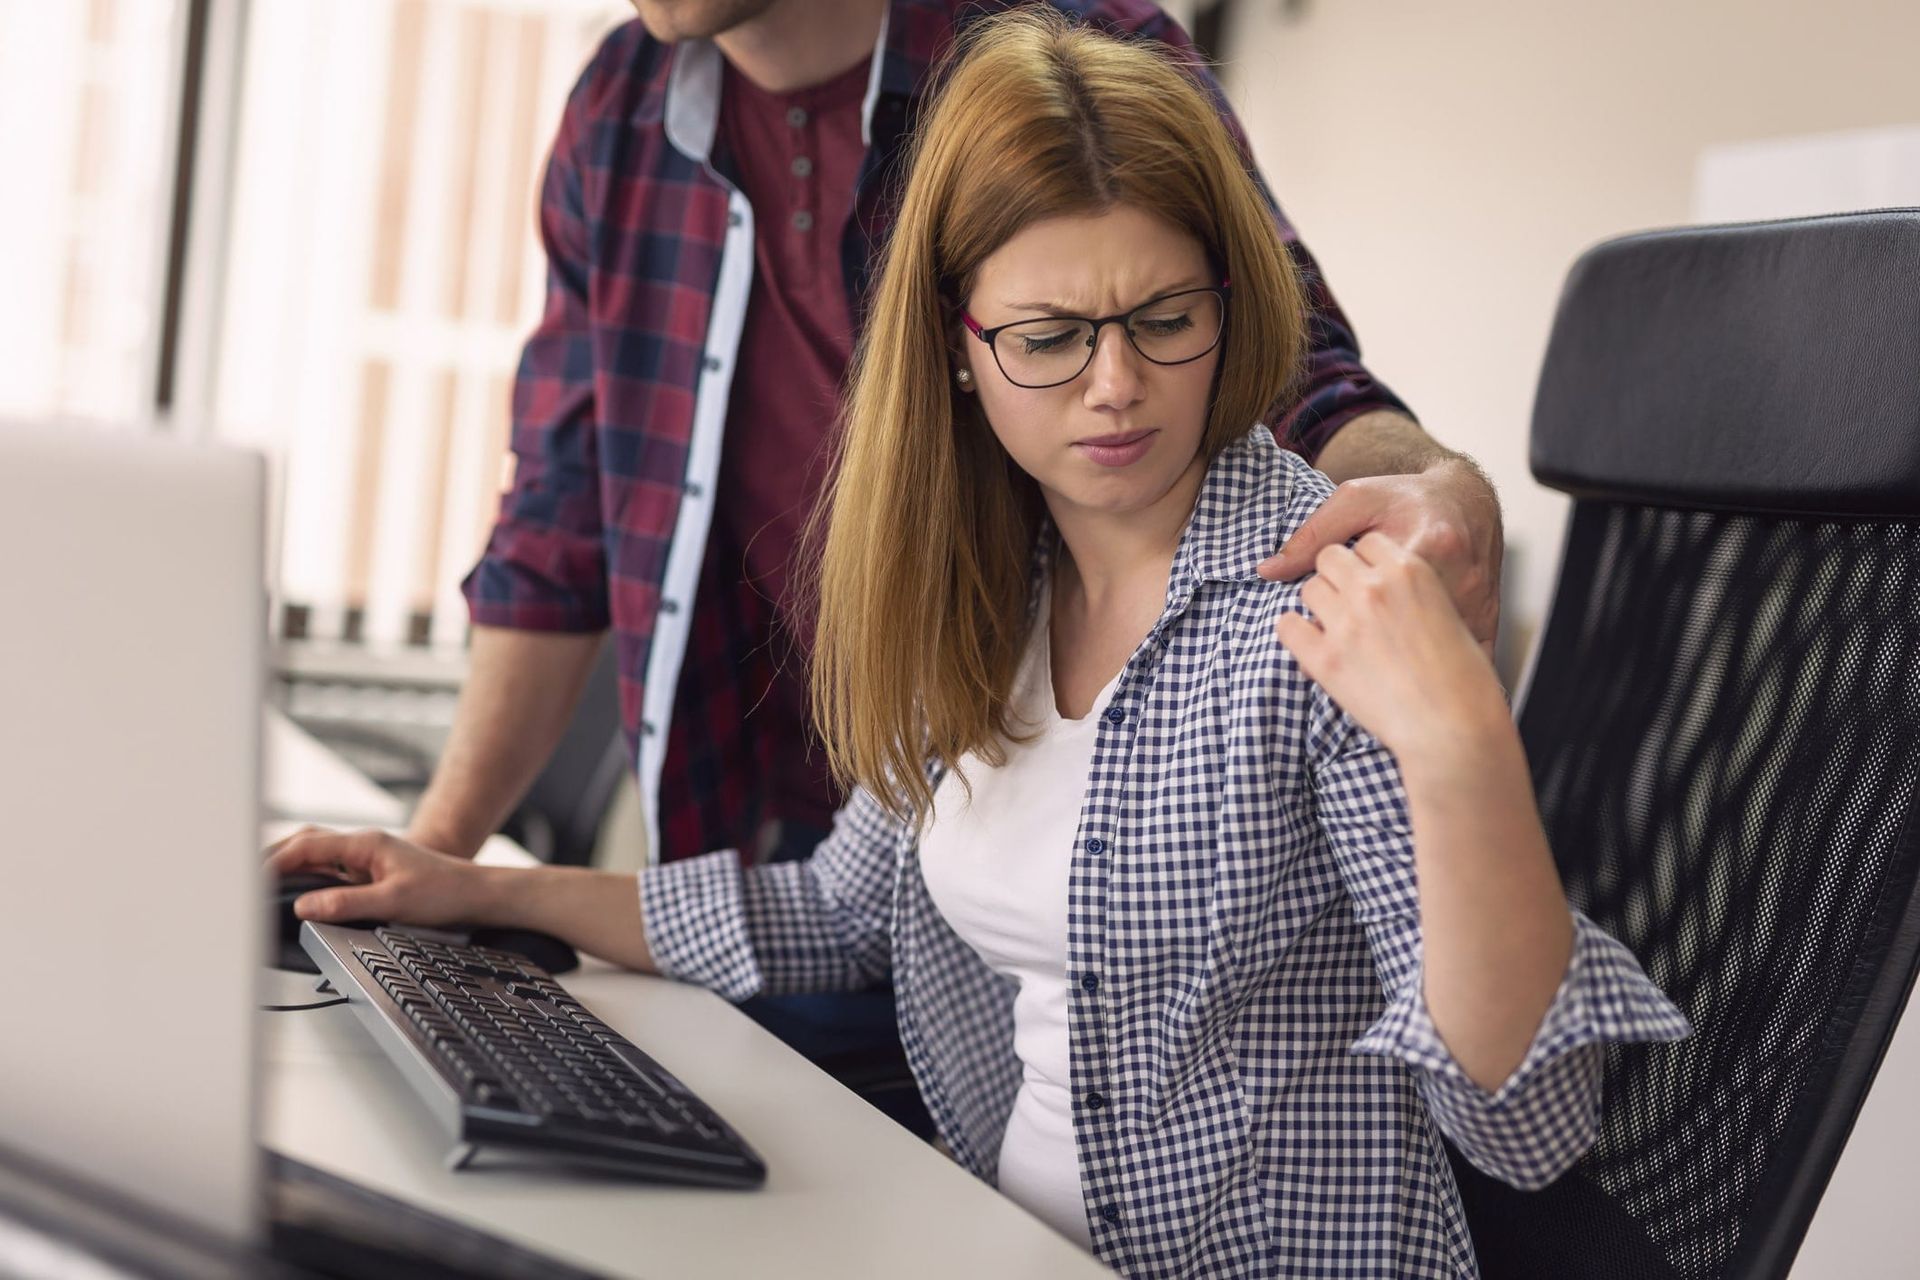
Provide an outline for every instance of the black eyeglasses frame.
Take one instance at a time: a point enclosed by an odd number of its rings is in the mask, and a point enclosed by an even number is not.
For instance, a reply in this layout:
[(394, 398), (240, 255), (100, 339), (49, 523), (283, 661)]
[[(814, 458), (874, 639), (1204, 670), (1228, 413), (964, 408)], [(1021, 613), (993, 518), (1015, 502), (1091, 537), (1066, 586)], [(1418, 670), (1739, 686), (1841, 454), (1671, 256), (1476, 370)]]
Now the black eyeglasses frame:
[[(1217, 348), (1226, 332), (1231, 296), (1231, 280), (1225, 279), (1217, 286), (1179, 290), (1150, 299), (1125, 312), (1099, 318), (1065, 315), (1031, 318), (1012, 322), (986, 329), (963, 308), (958, 312), (962, 323), (974, 337), (987, 345), (1001, 373), (1012, 385), (1026, 389), (1045, 389), (1065, 385), (1077, 379), (1090, 365), (1097, 348), (1101, 330), (1108, 324), (1120, 323), (1129, 344), (1143, 359), (1162, 367), (1174, 367), (1203, 358)], [(1009, 374), (1001, 360), (995, 341), (1000, 334), (1017, 326), (1031, 324), (1041, 319), (1075, 321), (1092, 325), (1092, 331), (1088, 341), (1086, 361), (1070, 376), (1044, 384), (1024, 384)], [(1149, 308), (1176, 298), (1207, 292), (1220, 298), (1221, 323), (1212, 343), (1195, 355), (1172, 361), (1157, 360), (1141, 349), (1128, 321)]]

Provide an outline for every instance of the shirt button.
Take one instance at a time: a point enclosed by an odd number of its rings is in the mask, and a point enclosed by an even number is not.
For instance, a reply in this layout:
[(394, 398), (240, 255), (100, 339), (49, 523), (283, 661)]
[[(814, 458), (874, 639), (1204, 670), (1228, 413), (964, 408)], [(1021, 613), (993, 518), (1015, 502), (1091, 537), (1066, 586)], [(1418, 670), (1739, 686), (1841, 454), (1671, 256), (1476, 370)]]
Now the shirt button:
[(1101, 1208), (1099, 1216), (1110, 1225), (1117, 1225), (1120, 1220), (1121, 1214), (1118, 1206), (1109, 1204)]
[(679, 603), (671, 599), (665, 599), (660, 602), (660, 609), (661, 613), (670, 615), (675, 614), (679, 611)]
[(657, 732), (656, 725), (651, 721), (643, 721), (640, 727), (642, 736), (654, 736)]
[(795, 177), (805, 178), (811, 174), (813, 166), (812, 161), (807, 156), (795, 157), (791, 163), (791, 171)]
[(1105, 714), (1105, 719), (1110, 723), (1118, 725), (1124, 721), (1126, 717), (1125, 711), (1118, 707), (1109, 707)]
[(728, 225), (731, 227), (738, 227), (742, 225), (743, 219), (741, 215), (737, 212), (730, 212), (728, 216)]
[(1090, 1110), (1098, 1110), (1104, 1107), (1106, 1101), (1103, 1094), (1097, 1091), (1089, 1091), (1085, 1097), (1085, 1105)]
[(698, 482), (687, 482), (684, 486), (683, 490), (686, 497), (697, 499), (702, 497), (704, 492), (703, 488)]
[(786, 120), (791, 127), (798, 128), (802, 127), (807, 123), (808, 113), (802, 108), (795, 106), (788, 109), (786, 113)]
[(810, 231), (813, 225), (813, 215), (808, 210), (799, 210), (792, 215), (791, 224), (794, 229), (799, 232), (805, 232)]
[(1091, 837), (1085, 843), (1085, 848), (1087, 853), (1093, 856), (1099, 856), (1105, 853), (1106, 843), (1100, 837)]
[(1095, 974), (1089, 972), (1082, 976), (1080, 984), (1083, 990), (1090, 994), (1098, 990), (1099, 980)]
[(708, 356), (704, 362), (705, 368), (711, 372), (718, 372), (722, 366), (722, 362), (718, 356)]

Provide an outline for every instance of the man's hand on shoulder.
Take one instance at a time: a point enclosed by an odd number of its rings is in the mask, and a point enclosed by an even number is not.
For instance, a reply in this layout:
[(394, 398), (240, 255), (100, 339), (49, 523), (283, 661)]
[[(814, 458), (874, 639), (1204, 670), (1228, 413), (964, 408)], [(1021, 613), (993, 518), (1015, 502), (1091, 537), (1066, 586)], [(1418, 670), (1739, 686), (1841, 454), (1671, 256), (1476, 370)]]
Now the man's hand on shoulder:
[[(1270, 580), (1291, 581), (1309, 573), (1323, 548), (1347, 544), (1370, 532), (1382, 533), (1432, 566), (1476, 640), (1491, 654), (1498, 627), (1503, 534), (1498, 498), (1485, 474), (1467, 457), (1438, 449), (1412, 421), (1392, 415), (1394, 435), (1416, 432), (1435, 452), (1424, 466), (1398, 474), (1366, 474), (1367, 458), (1358, 449), (1348, 448), (1356, 478), (1346, 480), (1277, 553), (1259, 566), (1259, 573)], [(1366, 420), (1357, 420), (1333, 438), (1339, 444)]]

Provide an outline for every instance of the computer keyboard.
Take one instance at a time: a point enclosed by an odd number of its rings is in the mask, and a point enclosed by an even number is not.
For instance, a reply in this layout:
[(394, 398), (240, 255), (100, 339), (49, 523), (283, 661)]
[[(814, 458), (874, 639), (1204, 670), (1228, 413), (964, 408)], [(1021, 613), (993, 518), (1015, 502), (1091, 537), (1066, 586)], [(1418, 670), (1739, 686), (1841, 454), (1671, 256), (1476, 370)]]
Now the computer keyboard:
[(455, 1167), (492, 1150), (522, 1158), (531, 1155), (675, 1182), (748, 1187), (763, 1183), (766, 1169), (757, 1154), (717, 1114), (649, 1056), (608, 1027), (536, 965), (506, 951), (442, 941), (394, 928), (359, 929), (307, 922), (301, 943), (457, 1142)]

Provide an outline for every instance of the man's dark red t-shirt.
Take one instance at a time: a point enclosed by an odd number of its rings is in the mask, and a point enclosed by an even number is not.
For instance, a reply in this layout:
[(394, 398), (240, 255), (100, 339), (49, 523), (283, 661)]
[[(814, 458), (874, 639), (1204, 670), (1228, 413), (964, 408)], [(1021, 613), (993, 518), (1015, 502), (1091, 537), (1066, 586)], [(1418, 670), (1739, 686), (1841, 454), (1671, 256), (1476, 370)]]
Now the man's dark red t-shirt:
[(806, 663), (812, 628), (811, 614), (791, 575), (798, 541), (826, 479), (828, 443), (852, 350), (853, 323), (841, 278), (841, 242), (865, 148), (861, 133), (861, 107), (871, 73), (865, 61), (822, 85), (785, 93), (766, 92), (728, 65), (721, 96), (720, 134), (735, 180), (753, 209), (756, 270), (729, 401), (716, 515), (726, 536), (722, 544), (741, 555), (743, 571), (772, 605), (773, 686), (747, 714), (748, 731), (808, 749), (773, 776), (763, 818), (825, 830), (842, 799), (827, 770), (823, 749), (812, 729), (806, 693)]

